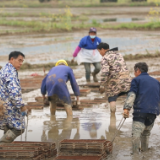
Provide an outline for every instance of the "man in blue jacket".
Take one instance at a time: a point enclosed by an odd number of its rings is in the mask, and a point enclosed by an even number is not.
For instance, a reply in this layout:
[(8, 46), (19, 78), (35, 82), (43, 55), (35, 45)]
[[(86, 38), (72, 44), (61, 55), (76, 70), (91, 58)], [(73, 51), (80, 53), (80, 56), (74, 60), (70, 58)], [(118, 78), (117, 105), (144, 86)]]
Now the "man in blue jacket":
[(41, 88), (41, 92), (43, 96), (44, 100), (47, 91), (50, 103), (50, 107), (51, 115), (55, 115), (56, 109), (56, 104), (57, 102), (61, 102), (64, 105), (67, 115), (72, 115), (71, 98), (66, 84), (69, 79), (76, 98), (77, 96), (77, 101), (79, 101), (79, 94), (80, 96), (79, 86), (78, 86), (73, 73), (72, 69), (70, 68), (65, 60), (60, 60), (56, 63), (55, 67), (52, 68), (42, 82)]
[(27, 115), (27, 109), (24, 104), (22, 97), (22, 95), (20, 83), (18, 76), (18, 71), (21, 67), (23, 63), (25, 56), (24, 54), (18, 51), (14, 51), (9, 54), (9, 60), (7, 64), (0, 70), (0, 106), (3, 112), (3, 114), (1, 111), (0, 120), (0, 130), (4, 130), (4, 134), (0, 140), (0, 146), (4, 143), (9, 143), (13, 142), (16, 138), (24, 132), (25, 127), (25, 123), (24, 116)]
[(132, 79), (130, 91), (126, 100), (124, 107), (124, 118), (128, 118), (129, 116), (129, 112), (133, 105), (134, 112), (133, 110), (133, 114), (132, 135), (132, 146), (133, 154), (139, 152), (140, 142), (141, 144), (141, 150), (144, 151), (148, 150), (148, 143), (151, 130), (153, 128), (155, 119), (158, 114), (159, 116), (160, 106), (160, 82), (155, 79), (149, 76), (147, 72), (148, 72), (148, 67), (146, 63), (142, 62), (135, 64), (134, 69), (136, 78)]

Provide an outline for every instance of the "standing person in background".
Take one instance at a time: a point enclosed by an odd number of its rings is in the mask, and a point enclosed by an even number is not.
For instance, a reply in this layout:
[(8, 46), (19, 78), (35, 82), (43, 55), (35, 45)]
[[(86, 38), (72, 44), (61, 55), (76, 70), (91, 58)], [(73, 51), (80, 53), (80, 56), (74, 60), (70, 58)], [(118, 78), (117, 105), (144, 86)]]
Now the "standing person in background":
[(160, 109), (160, 85), (159, 81), (149, 76), (147, 72), (148, 72), (148, 65), (144, 62), (140, 62), (136, 64), (135, 63), (134, 70), (135, 78), (133, 79), (131, 83), (131, 87), (124, 105), (124, 118), (128, 118), (129, 116), (129, 112), (133, 106), (134, 111), (133, 112), (132, 135), (132, 150), (133, 154), (138, 153), (139, 153), (140, 143), (141, 145), (141, 150), (143, 151), (147, 151), (148, 149), (149, 137), (155, 121), (157, 115), (159, 115)]
[(14, 139), (23, 133), (25, 128), (24, 116), (27, 115), (27, 110), (22, 100), (22, 96), (20, 83), (18, 77), (18, 72), (17, 72), (20, 68), (24, 60), (25, 56), (23, 53), (16, 51), (9, 53), (9, 61), (0, 71), (0, 98), (4, 103), (4, 114), (1, 118), (0, 123), (0, 129), (4, 130), (4, 134), (2, 138), (0, 140), (0, 144), (6, 143), (10, 143), (14, 141)]
[(44, 79), (43, 79), (41, 87), (41, 92), (43, 96), (44, 100), (47, 91), (49, 102), (50, 100), (50, 109), (51, 115), (55, 115), (56, 109), (56, 103), (60, 101), (63, 104), (67, 114), (67, 116), (72, 116), (72, 112), (71, 99), (66, 83), (67, 83), (69, 79), (70, 82), (75, 95), (77, 98), (77, 102), (79, 102), (79, 94), (80, 96), (79, 86), (78, 86), (72, 70), (68, 65), (66, 61), (64, 60), (60, 60), (56, 63), (55, 67), (52, 68)]
[(100, 92), (103, 93), (106, 89), (106, 97), (108, 97), (108, 101), (110, 104), (110, 109), (111, 113), (115, 113), (116, 111), (116, 101), (118, 97), (124, 94), (127, 94), (128, 90), (129, 92), (131, 82), (131, 78), (127, 67), (123, 57), (118, 51), (118, 48), (109, 49), (109, 45), (106, 43), (100, 43), (98, 47), (97, 47), (100, 54), (103, 56), (101, 64), (102, 66), (101, 73)]
[(91, 27), (89, 31), (89, 35), (82, 38), (79, 44), (75, 50), (73, 54), (73, 60), (74, 62), (74, 58), (77, 57), (78, 64), (84, 63), (83, 64), (85, 68), (86, 75), (86, 81), (89, 82), (90, 82), (91, 66), (91, 64), (93, 64), (95, 68), (93, 72), (92, 73), (93, 78), (94, 82), (98, 82), (97, 76), (96, 76), (99, 72), (101, 68), (100, 62), (102, 58), (100, 54), (99, 54), (97, 50), (97, 46), (101, 43), (101, 39), (100, 38), (96, 36), (97, 32), (96, 28)]

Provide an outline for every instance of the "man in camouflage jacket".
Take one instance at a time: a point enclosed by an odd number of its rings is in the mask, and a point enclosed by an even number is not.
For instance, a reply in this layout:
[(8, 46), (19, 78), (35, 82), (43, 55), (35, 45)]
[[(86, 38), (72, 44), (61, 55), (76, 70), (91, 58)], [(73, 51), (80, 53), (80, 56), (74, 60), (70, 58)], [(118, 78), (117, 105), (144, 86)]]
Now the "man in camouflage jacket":
[(100, 53), (103, 57), (101, 63), (102, 66), (101, 71), (101, 81), (100, 92), (103, 93), (103, 89), (105, 88), (106, 93), (106, 97), (108, 97), (108, 101), (110, 104), (110, 110), (115, 113), (116, 109), (116, 101), (118, 97), (119, 96), (125, 94), (130, 90), (131, 78), (125, 62), (123, 56), (118, 52), (118, 48), (114, 48), (109, 50), (109, 45), (105, 43), (100, 43), (98, 47), (98, 49)]

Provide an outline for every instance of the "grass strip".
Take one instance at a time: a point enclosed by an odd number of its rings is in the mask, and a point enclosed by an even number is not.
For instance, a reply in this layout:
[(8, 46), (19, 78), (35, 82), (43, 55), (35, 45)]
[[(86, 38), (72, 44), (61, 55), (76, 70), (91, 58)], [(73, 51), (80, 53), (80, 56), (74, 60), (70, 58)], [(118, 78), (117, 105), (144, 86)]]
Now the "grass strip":
[[(41, 64), (35, 64), (25, 63), (21, 66), (21, 70), (30, 69), (34, 69), (41, 68), (50, 69), (55, 66), (55, 63), (51, 63)], [(67, 61), (68, 65), (71, 66), (77, 66), (78, 65), (77, 62), (72, 63), (69, 61)]]
[(155, 53), (150, 53), (146, 50), (147, 53), (145, 54), (134, 54), (136, 55), (128, 54), (127, 56), (127, 54), (123, 56), (126, 61), (135, 60), (143, 59), (148, 58), (155, 58), (160, 57), (160, 51), (156, 51)]
[(125, 0), (122, 2), (123, 1), (113, 2), (100, 3), (100, 0), (75, 0), (71, 2), (70, 0), (65, 0), (57, 2), (53, 2), (55, 1), (41, 3), (37, 0), (13, 0), (11, 1), (1, 0), (0, 7), (1, 8), (6, 8), (4, 7), (10, 8), (8, 7), (21, 8), (58, 8), (56, 7), (63, 8), (67, 6), (65, 5), (72, 7), (127, 7), (125, 6), (130, 7), (149, 6), (155, 6), (155, 3), (153, 2), (150, 3), (146, 2), (132, 2)]
[[(147, 53), (145, 54), (138, 54), (134, 55), (130, 54), (127, 55), (127, 54), (123, 56), (126, 61), (136, 60), (148, 58), (155, 58), (160, 57), (160, 51), (156, 51), (155, 53), (150, 53), (146, 50)], [(55, 63), (38, 64), (36, 64), (24, 63), (21, 67), (21, 70), (32, 69), (37, 69), (41, 68), (50, 69), (55, 66)], [(77, 62), (72, 63), (69, 61), (67, 61), (68, 65), (72, 67), (72, 66), (76, 66), (78, 65)], [(1, 65), (0, 68), (1, 70)]]
[[(131, 55), (133, 54), (125, 55), (123, 56), (126, 61), (136, 60), (148, 58), (155, 58), (160, 57), (160, 51), (156, 51), (156, 53), (150, 53), (146, 50), (147, 53), (145, 54), (141, 54)], [(21, 67), (21, 70), (30, 69), (36, 69), (41, 68), (50, 69), (55, 66), (55, 63), (38, 64), (36, 64), (24, 63)], [(77, 66), (78, 64), (76, 62), (72, 63), (69, 61), (67, 61), (68, 65), (72, 67), (73, 66)]]
[[(31, 21), (13, 20), (0, 19), (0, 25), (6, 26), (19, 27), (23, 29), (25, 34), (26, 30), (27, 27), (27, 33), (32, 32), (52, 32), (52, 31), (60, 29), (66, 31), (70, 31), (78, 29), (85, 29), (92, 26), (104, 29), (121, 30), (119, 29), (137, 30), (160, 30), (160, 21), (154, 21), (141, 24), (133, 23), (126, 23), (116, 24), (110, 25), (112, 24), (102, 23), (100, 24), (95, 21), (94, 21), (91, 23), (86, 23), (82, 22), (78, 23), (75, 24), (70, 21), (68, 22), (67, 20), (63, 22), (53, 22)], [(9, 30), (8, 30), (7, 33), (13, 32)], [(24, 32), (22, 31), (22, 29), (20, 33)]]

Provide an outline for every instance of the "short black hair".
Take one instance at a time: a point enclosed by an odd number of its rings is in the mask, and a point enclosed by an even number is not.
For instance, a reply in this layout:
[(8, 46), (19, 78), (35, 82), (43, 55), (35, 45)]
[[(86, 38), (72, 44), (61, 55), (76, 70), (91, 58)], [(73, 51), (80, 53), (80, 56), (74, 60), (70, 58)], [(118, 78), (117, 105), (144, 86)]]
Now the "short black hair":
[(144, 72), (148, 72), (148, 65), (144, 62), (138, 62), (140, 63), (136, 63), (134, 67), (134, 69), (136, 72), (138, 68), (142, 73)]
[(15, 59), (17, 59), (19, 55), (23, 56), (25, 59), (25, 55), (22, 53), (18, 51), (14, 51), (10, 53), (9, 56), (9, 60), (13, 57)]
[(101, 42), (97, 47), (97, 49), (100, 49), (101, 51), (102, 48), (107, 50), (108, 48), (109, 50), (109, 44)]

